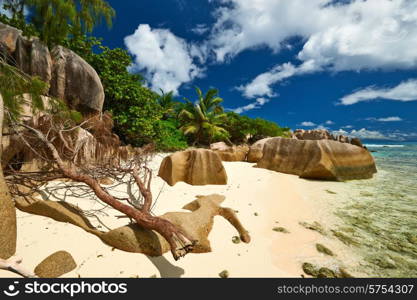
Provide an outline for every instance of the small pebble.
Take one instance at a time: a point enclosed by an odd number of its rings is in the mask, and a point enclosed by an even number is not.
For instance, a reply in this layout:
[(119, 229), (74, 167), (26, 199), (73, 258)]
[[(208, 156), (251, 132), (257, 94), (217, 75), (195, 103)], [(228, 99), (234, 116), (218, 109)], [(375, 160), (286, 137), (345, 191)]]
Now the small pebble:
[(222, 278), (228, 278), (229, 276), (229, 272), (226, 270), (222, 271), (220, 274), (219, 272), (219, 277)]

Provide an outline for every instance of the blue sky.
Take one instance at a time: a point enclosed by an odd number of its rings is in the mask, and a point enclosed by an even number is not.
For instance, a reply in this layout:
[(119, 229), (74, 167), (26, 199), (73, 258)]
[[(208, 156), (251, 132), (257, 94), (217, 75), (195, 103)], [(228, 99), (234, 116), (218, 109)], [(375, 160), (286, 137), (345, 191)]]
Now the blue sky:
[(105, 46), (127, 48), (136, 60), (131, 70), (145, 75), (149, 86), (154, 89), (174, 90), (179, 98), (184, 97), (193, 98), (195, 94), (193, 87), (198, 86), (204, 90), (214, 87), (219, 89), (226, 108), (253, 117), (262, 117), (292, 128), (314, 129), (321, 128), (366, 139), (383, 140), (417, 140), (417, 0), (376, 0), (358, 1), (304, 0), (160, 0), (121, 1), (109, 0), (117, 13), (113, 28), (108, 31), (104, 26), (97, 29), (95, 35), (103, 37)]

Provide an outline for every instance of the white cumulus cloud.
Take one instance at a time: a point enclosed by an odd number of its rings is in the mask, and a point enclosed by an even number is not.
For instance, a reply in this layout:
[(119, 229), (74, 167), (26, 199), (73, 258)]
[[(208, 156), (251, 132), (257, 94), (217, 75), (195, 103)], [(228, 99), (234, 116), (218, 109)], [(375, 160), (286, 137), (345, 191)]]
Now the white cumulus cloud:
[(394, 87), (390, 88), (381, 88), (372, 86), (362, 89), (356, 91), (351, 94), (347, 95), (340, 99), (340, 104), (345, 105), (350, 105), (358, 103), (358, 102), (375, 100), (380, 99), (392, 100), (405, 102), (410, 101), (417, 101), (417, 79), (410, 79), (410, 80), (402, 82), (398, 85)]
[(314, 127), (318, 125), (313, 122), (309, 121), (305, 121), (301, 123), (300, 126), (307, 127)]
[(413, 140), (417, 138), (417, 132), (402, 132), (397, 130), (388, 132), (383, 132), (376, 130), (370, 130), (366, 128), (363, 128), (359, 130), (352, 129), (354, 130), (349, 131), (342, 129), (331, 132), (335, 135), (343, 135), (351, 137), (356, 137), (361, 139), (374, 140), (400, 141)]
[(388, 117), (384, 118), (378, 118), (377, 121), (382, 122), (398, 122), (403, 120), (402, 118), (398, 117)]
[(249, 111), (254, 109), (258, 109), (270, 101), (270, 99), (264, 98), (257, 98), (256, 101), (249, 104), (245, 106), (239, 107), (231, 110), (234, 112), (240, 114), (244, 112)]
[(303, 64), (299, 66), (295, 66), (291, 63), (287, 63), (280, 65), (276, 66), (271, 70), (267, 72), (263, 73), (259, 75), (251, 82), (245, 85), (238, 87), (238, 90), (242, 91), (244, 96), (248, 98), (253, 98), (259, 96), (266, 96), (271, 97), (276, 96), (273, 91), (272, 86), (274, 84), (296, 75), (308, 74), (317, 69), (315, 67), (310, 60), (310, 62), (303, 63)]
[(393, 117), (376, 118), (373, 117), (365, 119), (371, 121), (384, 122), (399, 122), (404, 120), (400, 117), (396, 116), (391, 116)]
[[(412, 69), (417, 68), (417, 30), (417, 1), (405, 0), (354, 0), (341, 3), (333, 0), (257, 0), (253, 1), (241, 0), (217, 0), (222, 4), (216, 13), (217, 21), (211, 33), (210, 44), (219, 62), (232, 58), (244, 50), (268, 47), (274, 52), (278, 52), (284, 47), (288, 47), (289, 39), (293, 37), (301, 37), (304, 44), (297, 56), (299, 62), (293, 70), (288, 69), (288, 64), (279, 64), (270, 71), (260, 75), (241, 89), (246, 97), (259, 97), (273, 94), (273, 85), (286, 78), (293, 76), (325, 70), (332, 72), (389, 69)], [(302, 67), (307, 63), (312, 68), (305, 72)]]
[(196, 61), (203, 60), (203, 56), (200, 50), (195, 45), (187, 43), (185, 40), (174, 35), (171, 31), (164, 29), (152, 29), (148, 24), (141, 24), (133, 34), (125, 38), (125, 43), (128, 50), (134, 57), (134, 63), (131, 69), (145, 72), (145, 76), (152, 89), (158, 91), (161, 89), (166, 92), (171, 91), (178, 94), (178, 89), (182, 84), (191, 82), (194, 79), (202, 74), (202, 69), (198, 66)]
[(392, 140), (396, 139), (392, 136), (386, 135), (382, 133), (379, 131), (373, 130), (369, 130), (365, 128), (363, 128), (359, 130), (354, 130), (348, 131), (341, 129), (337, 131), (333, 131), (334, 136), (335, 135), (343, 135), (351, 137), (354, 137), (362, 139), (377, 140)]

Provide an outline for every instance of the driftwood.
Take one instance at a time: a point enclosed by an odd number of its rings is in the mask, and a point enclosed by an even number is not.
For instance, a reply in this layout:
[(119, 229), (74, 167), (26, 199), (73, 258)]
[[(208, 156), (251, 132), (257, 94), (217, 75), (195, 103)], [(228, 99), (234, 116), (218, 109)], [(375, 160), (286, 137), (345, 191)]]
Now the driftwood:
[[(99, 200), (124, 214), (144, 228), (158, 232), (168, 242), (172, 255), (176, 260), (190, 252), (196, 242), (195, 238), (165, 219), (151, 215), (151, 210), (153, 199), (151, 189), (152, 172), (146, 165), (148, 156), (144, 152), (138, 153), (128, 162), (122, 160), (115, 145), (104, 145), (100, 143), (93, 143), (94, 150), (101, 149), (101, 153), (97, 160), (83, 159), (85, 155), (80, 152), (83, 147), (77, 147), (79, 141), (73, 135), (81, 129), (81, 125), (68, 128), (68, 124), (64, 126), (52, 117), (46, 115), (39, 119), (37, 126), (23, 122), (13, 124), (15, 131), (26, 132), (20, 136), (30, 150), (37, 153), (39, 157), (50, 162), (49, 169), (43, 172), (50, 174), (54, 174), (59, 177), (86, 184), (94, 193)], [(120, 199), (114, 196), (104, 187), (100, 183), (103, 177), (116, 178), (127, 178), (139, 188), (140, 196), (132, 201), (128, 199)], [(32, 173), (32, 183), (39, 186), (47, 183), (38, 181), (36, 173)], [(9, 178), (19, 178), (19, 172), (11, 172)], [(103, 148), (107, 147), (112, 154), (106, 154)], [(39, 147), (30, 147), (36, 142)], [(30, 178), (30, 174), (24, 174), (25, 178)]]
[[(42, 169), (28, 168), (22, 171), (11, 167), (7, 168), (7, 180), (18, 207), (25, 211), (49, 216), (59, 221), (68, 222), (81, 227), (87, 231), (100, 237), (105, 243), (126, 251), (143, 253), (154, 256), (170, 251), (176, 260), (190, 252), (206, 252), (211, 251), (208, 236), (212, 228), (214, 216), (220, 215), (226, 218), (238, 231), (244, 242), (249, 242), (249, 236), (231, 209), (219, 207), (225, 197), (217, 196), (199, 199), (185, 207), (190, 213), (168, 213), (162, 216), (154, 216), (152, 209), (154, 200), (151, 189), (152, 172), (147, 166), (150, 153), (149, 149), (134, 150), (120, 147), (120, 143), (111, 130), (111, 119), (104, 116), (95, 116), (78, 124), (51, 114), (45, 113), (33, 122), (29, 120), (10, 122), (9, 132), (17, 134), (26, 151), (39, 161)], [(36, 201), (32, 194), (50, 181), (56, 179), (62, 179), (80, 183), (93, 194), (100, 202), (113, 208), (132, 221), (130, 225), (105, 232), (99, 231), (88, 224), (82, 212), (66, 204), (50, 201)], [(103, 182), (124, 182), (137, 187), (139, 194), (123, 198), (117, 197)], [(126, 236), (131, 236), (131, 242), (126, 243)]]

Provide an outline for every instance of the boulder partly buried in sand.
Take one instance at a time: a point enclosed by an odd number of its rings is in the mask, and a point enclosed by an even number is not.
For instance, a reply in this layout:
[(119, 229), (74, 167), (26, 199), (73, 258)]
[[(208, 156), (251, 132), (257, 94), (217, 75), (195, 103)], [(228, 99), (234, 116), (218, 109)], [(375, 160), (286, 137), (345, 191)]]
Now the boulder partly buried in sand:
[(270, 138), (267, 138), (260, 140), (255, 143), (250, 147), (247, 157), (247, 161), (251, 163), (256, 163), (262, 158), (263, 154), (263, 150), (265, 143), (272, 139)]
[(74, 270), (77, 266), (71, 254), (65, 251), (60, 251), (51, 255), (42, 261), (34, 270), (36, 275), (41, 278), (56, 278), (61, 276)]
[(110, 231), (100, 236), (103, 242), (110, 246), (123, 251), (134, 253), (141, 253), (150, 256), (160, 256), (169, 251), (170, 249), (168, 242), (158, 233), (144, 228), (136, 224), (130, 224)]
[(276, 171), (284, 173), (297, 175), (303, 178), (343, 181), (345, 180), (364, 179), (372, 178), (373, 174), (377, 172), (374, 160), (372, 156), (366, 149), (346, 143), (328, 140), (302, 140), (278, 138), (273, 138), (265, 143), (263, 153), (262, 159), (258, 162), (257, 167)]
[(216, 153), (210, 150), (200, 149), (190, 150), (175, 153), (167, 157), (162, 161), (158, 175), (170, 185), (173, 186), (178, 182), (182, 181), (192, 185), (223, 185), (227, 184), (227, 175), (220, 158)]

